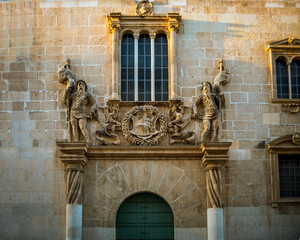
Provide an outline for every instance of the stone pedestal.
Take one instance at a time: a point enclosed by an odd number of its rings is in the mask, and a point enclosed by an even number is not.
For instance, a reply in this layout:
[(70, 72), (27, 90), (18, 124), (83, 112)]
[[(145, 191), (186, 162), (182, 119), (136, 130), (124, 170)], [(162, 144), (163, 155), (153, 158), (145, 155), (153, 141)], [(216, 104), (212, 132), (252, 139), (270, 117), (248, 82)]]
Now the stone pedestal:
[(82, 236), (82, 195), (83, 173), (83, 168), (87, 163), (86, 153), (88, 148), (88, 144), (83, 142), (57, 142), (60, 152), (59, 158), (65, 165), (67, 176), (67, 195), (66, 218), (66, 240), (81, 240)]
[(223, 234), (223, 209), (221, 208), (208, 208), (207, 211), (207, 231), (208, 235), (207, 239), (210, 240), (222, 240), (224, 239)]
[(66, 240), (80, 240), (82, 236), (82, 205), (80, 204), (67, 204), (66, 209)]
[(230, 142), (206, 142), (201, 144), (201, 147), (203, 155), (202, 160), (202, 164), (206, 173), (207, 202), (207, 228), (208, 240), (224, 240), (223, 231), (223, 213), (222, 188), (221, 167), (224, 165), (225, 161), (229, 159), (228, 151), (231, 144)]

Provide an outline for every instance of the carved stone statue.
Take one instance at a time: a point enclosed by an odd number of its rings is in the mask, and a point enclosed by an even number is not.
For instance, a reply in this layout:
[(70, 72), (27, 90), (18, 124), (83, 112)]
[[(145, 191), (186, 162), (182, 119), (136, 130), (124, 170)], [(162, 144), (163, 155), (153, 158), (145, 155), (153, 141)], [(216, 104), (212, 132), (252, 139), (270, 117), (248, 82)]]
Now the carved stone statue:
[(120, 142), (120, 138), (116, 133), (117, 130), (121, 130), (120, 115), (119, 102), (121, 101), (117, 100), (110, 100), (107, 102), (107, 106), (104, 110), (106, 121), (106, 123), (102, 124), (103, 129), (98, 129), (96, 132), (96, 137), (100, 142), (101, 145), (112, 145), (110, 144), (116, 145), (120, 145), (121, 141)]
[(215, 77), (213, 86), (210, 82), (203, 82), (201, 86), (201, 93), (197, 100), (193, 106), (193, 113), (192, 117), (203, 120), (203, 129), (201, 133), (200, 141), (217, 141), (217, 133), (219, 126), (219, 122), (218, 117), (221, 109), (225, 104), (225, 99), (224, 94), (222, 89), (222, 85), (224, 85), (228, 82), (230, 77), (228, 70), (223, 68), (222, 64), (222, 60), (220, 60), (220, 73)]
[(79, 141), (81, 132), (86, 142), (90, 143), (91, 141), (89, 132), (87, 128), (87, 120), (93, 117), (92, 115), (98, 119), (98, 114), (97, 109), (96, 102), (90, 93), (87, 92), (87, 84), (82, 80), (76, 81), (75, 74), (70, 70), (69, 65), (69, 60), (67, 60), (67, 63), (58, 70), (59, 83), (66, 83), (68, 84), (64, 94), (63, 101), (67, 105), (68, 109), (68, 120), (71, 127), (69, 127), (71, 141), (73, 135), (74, 141)]
[(131, 144), (136, 145), (157, 145), (161, 138), (166, 135), (167, 129), (167, 120), (165, 116), (161, 112), (157, 107), (151, 106), (146, 105), (144, 106), (137, 106), (133, 108), (127, 113), (125, 115), (122, 121), (122, 131), (124, 136)]
[(190, 122), (191, 118), (191, 113), (188, 117), (184, 116), (184, 107), (181, 101), (179, 100), (170, 100), (169, 111), (170, 120), (168, 124), (169, 129), (168, 130), (169, 133), (173, 133), (171, 136), (170, 140), (170, 144), (179, 143), (183, 143), (194, 144), (195, 142), (195, 132), (191, 131), (183, 131), (184, 127)]

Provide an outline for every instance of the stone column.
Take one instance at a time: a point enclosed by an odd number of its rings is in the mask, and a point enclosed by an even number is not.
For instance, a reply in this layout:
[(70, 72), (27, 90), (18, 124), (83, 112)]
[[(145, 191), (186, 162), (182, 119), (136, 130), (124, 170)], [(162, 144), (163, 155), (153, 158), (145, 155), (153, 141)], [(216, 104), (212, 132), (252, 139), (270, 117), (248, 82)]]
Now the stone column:
[(111, 99), (119, 99), (118, 89), (119, 85), (118, 83), (119, 81), (119, 39), (120, 21), (121, 13), (112, 13), (107, 17), (108, 19), (108, 31), (109, 31), (111, 35), (112, 51), (112, 77), (111, 86), (112, 92)]
[(65, 164), (65, 168), (67, 176), (67, 194), (66, 217), (66, 240), (81, 240), (82, 236), (82, 195), (83, 175), (84, 167), (87, 163), (87, 159), (85, 155), (89, 144), (77, 142), (57, 142), (57, 146), (59, 147), (60, 153), (59, 159)]
[(138, 45), (139, 35), (140, 34), (136, 33), (132, 36), (134, 36), (134, 101), (138, 101)]
[(206, 173), (207, 202), (207, 228), (208, 240), (224, 240), (223, 227), (223, 211), (222, 190), (222, 186), (221, 169), (225, 162), (225, 161), (229, 159), (228, 151), (231, 144), (230, 142), (207, 142), (201, 144), (201, 147), (203, 155), (202, 160), (202, 164)]
[(152, 33), (150, 34), (151, 44), (151, 101), (155, 101), (155, 38), (156, 34)]
[(170, 89), (170, 93), (169, 95), (171, 100), (177, 98), (177, 57), (178, 59), (177, 52), (177, 42), (176, 37), (177, 33), (179, 30), (179, 22), (181, 18), (178, 13), (168, 13), (169, 22), (168, 25), (168, 29), (170, 34), (169, 39), (169, 53), (170, 61), (169, 59), (170, 72), (169, 70), (170, 75), (169, 80), (170, 78), (170, 84), (169, 82)]

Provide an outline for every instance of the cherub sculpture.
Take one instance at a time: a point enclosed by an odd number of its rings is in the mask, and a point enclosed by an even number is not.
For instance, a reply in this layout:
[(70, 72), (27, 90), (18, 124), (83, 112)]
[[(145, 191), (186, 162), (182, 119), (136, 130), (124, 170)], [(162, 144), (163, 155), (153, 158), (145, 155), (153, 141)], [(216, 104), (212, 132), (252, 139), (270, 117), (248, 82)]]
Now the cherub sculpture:
[(91, 143), (91, 140), (89, 132), (87, 128), (87, 120), (93, 117), (99, 118), (96, 102), (90, 93), (87, 92), (87, 85), (85, 81), (81, 80), (76, 81), (75, 75), (70, 69), (70, 61), (71, 60), (67, 59), (66, 64), (61, 67), (58, 72), (58, 79), (60, 83), (65, 84), (67, 83), (67, 87), (64, 93), (63, 100), (68, 108), (68, 113), (69, 131), (71, 141), (73, 136), (74, 141), (79, 141), (80, 137), (80, 131), (87, 143)]
[(224, 94), (221, 86), (227, 84), (230, 78), (229, 71), (222, 66), (222, 59), (219, 63), (220, 65), (220, 73), (215, 77), (213, 86), (210, 82), (203, 82), (201, 86), (201, 93), (197, 100), (193, 106), (193, 113), (192, 117), (203, 120), (203, 128), (200, 139), (202, 141), (217, 141), (217, 134), (219, 126), (219, 119), (218, 121), (220, 111), (225, 105), (225, 99)]
[(183, 143), (194, 144), (195, 137), (195, 133), (192, 131), (183, 131), (186, 125), (190, 122), (191, 118), (191, 113), (187, 116), (184, 115), (184, 107), (181, 101), (172, 100), (170, 103), (169, 108), (169, 112), (170, 120), (168, 124), (169, 129), (169, 133), (172, 133), (170, 140), (170, 144), (179, 143)]
[(119, 100), (109, 100), (107, 103), (107, 107), (103, 108), (103, 109), (105, 116), (106, 122), (101, 124), (102, 125), (102, 129), (98, 129), (96, 132), (96, 137), (100, 142), (101, 145), (120, 145), (121, 141), (120, 142), (120, 138), (116, 133), (116, 131), (121, 129), (120, 117)]

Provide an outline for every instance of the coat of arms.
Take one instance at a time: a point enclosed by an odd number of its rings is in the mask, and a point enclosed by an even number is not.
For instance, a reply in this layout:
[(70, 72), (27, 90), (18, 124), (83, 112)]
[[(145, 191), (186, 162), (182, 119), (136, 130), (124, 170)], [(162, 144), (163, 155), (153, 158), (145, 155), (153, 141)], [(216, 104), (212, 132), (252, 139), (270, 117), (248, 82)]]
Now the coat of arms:
[(127, 113), (125, 115), (122, 121), (122, 131), (124, 136), (131, 144), (136, 145), (157, 145), (161, 138), (165, 136), (167, 132), (167, 119), (161, 112), (157, 107), (151, 106), (146, 105), (144, 106), (137, 106), (132, 109)]
[(153, 12), (153, 10), (152, 3), (151, 3), (147, 0), (142, 0), (136, 3), (136, 13), (140, 16), (148, 16), (152, 14)]

